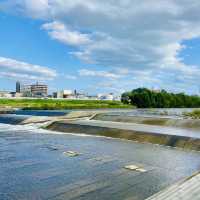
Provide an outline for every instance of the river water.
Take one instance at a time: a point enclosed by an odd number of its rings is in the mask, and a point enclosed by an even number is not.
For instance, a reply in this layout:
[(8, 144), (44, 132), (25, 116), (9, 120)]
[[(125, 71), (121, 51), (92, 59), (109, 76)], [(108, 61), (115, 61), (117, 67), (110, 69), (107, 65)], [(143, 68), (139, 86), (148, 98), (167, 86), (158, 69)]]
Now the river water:
[[(17, 126), (0, 124), (0, 199), (5, 200), (20, 199), (113, 199), (123, 199), (132, 197), (135, 199), (142, 200), (158, 191), (183, 178), (191, 175), (195, 172), (200, 169), (200, 153), (196, 152), (190, 152), (148, 144), (141, 144), (124, 140), (110, 139), (102, 137), (93, 137), (68, 134), (61, 134), (43, 130), (30, 126)], [(148, 171), (144, 173), (126, 170), (124, 166), (130, 164), (139, 165)], [(73, 157), (68, 157), (62, 153), (69, 150), (79, 152), (81, 156)]]
[[(100, 109), (103, 110), (115, 113), (133, 116), (137, 115), (141, 116), (142, 115), (158, 115), (163, 116), (161, 115), (176, 116), (182, 116), (182, 114), (186, 112), (190, 112), (197, 109), (199, 108), (196, 108), (157, 108), (154, 108), (150, 109)], [(18, 110), (13, 112), (15, 113), (14, 114), (21, 115), (25, 115), (44, 116), (59, 116), (64, 115), (72, 111), (76, 111), (74, 110)], [(92, 110), (90, 109), (81, 109), (81, 111), (85, 110), (86, 111)], [(77, 108), (76, 110), (78, 110)], [(95, 110), (94, 108), (93, 110)]]
[[(22, 115), (16, 115), (12, 116), (8, 115), (1, 116), (0, 119), (4, 117), (4, 123), (0, 122), (0, 199), (5, 200), (19, 200), (23, 199), (38, 200), (44, 200), (48, 199), (55, 200), (69, 199), (92, 200), (96, 199), (99, 200), (117, 200), (126, 199), (143, 200), (153, 194), (182, 179), (191, 175), (200, 169), (200, 153), (193, 151), (185, 151), (178, 149), (149, 144), (142, 144), (131, 141), (101, 137), (81, 135), (75, 135), (70, 133), (64, 134), (41, 129), (37, 126), (29, 125), (16, 125), (23, 118), (28, 116), (21, 112)], [(146, 170), (146, 172), (130, 171), (123, 167), (130, 164), (140, 166)], [(67, 151), (75, 151), (80, 154), (76, 157), (70, 157), (63, 153)]]

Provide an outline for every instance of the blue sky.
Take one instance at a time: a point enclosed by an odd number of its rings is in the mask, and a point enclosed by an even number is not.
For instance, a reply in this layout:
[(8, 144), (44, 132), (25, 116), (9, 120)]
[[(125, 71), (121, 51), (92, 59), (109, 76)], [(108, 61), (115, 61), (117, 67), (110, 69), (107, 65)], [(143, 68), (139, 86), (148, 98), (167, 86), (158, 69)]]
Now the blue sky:
[(63, 89), (74, 89), (87, 92), (91, 94), (112, 92), (118, 93), (139, 87), (145, 87), (159, 89), (164, 89), (175, 92), (184, 92), (192, 94), (197, 94), (200, 90), (200, 59), (199, 55), (200, 49), (200, 13), (199, 15), (200, 4), (198, 0), (185, 1), (171, 0), (164, 2), (161, 0), (154, 1), (122, 0), (115, 1), (111, 0), (100, 1), (94, 0), (36, 0), (0, 0), (0, 90), (14, 90), (16, 80), (26, 83), (32, 83), (37, 81), (48, 84), (50, 92)]

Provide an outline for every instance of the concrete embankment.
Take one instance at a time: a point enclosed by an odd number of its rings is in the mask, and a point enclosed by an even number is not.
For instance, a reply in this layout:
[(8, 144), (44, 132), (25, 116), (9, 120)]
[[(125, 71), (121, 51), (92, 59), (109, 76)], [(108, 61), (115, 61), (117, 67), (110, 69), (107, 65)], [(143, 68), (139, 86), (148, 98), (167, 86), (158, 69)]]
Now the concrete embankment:
[(147, 199), (145, 200), (199, 200), (200, 198), (200, 172), (199, 172), (187, 178), (182, 181), (180, 181), (177, 183), (155, 194)]
[(174, 127), (187, 128), (192, 129), (196, 129), (200, 130), (200, 120), (198, 119), (180, 118), (161, 117), (152, 117), (134, 116), (115, 115), (114, 114), (110, 115), (109, 113), (101, 113), (96, 115), (91, 119), (97, 120), (106, 121), (125, 122), (142, 124), (153, 125), (165, 126)]
[(66, 120), (76, 120), (81, 118), (82, 119), (87, 119), (95, 115), (95, 114), (100, 112), (101, 113), (102, 111), (97, 112), (93, 111), (73, 111), (65, 115), (61, 116), (37, 116), (25, 115), (21, 115), (13, 114), (15, 110), (9, 109), (4, 109), (0, 110), (0, 123), (10, 124), (21, 125), (41, 123), (47, 122), (51, 123), (55, 121)]
[(45, 116), (33, 116), (29, 117), (19, 123), (22, 125), (34, 123), (40, 123), (47, 122), (51, 123), (56, 121), (57, 122), (63, 120), (69, 120), (69, 121), (81, 119), (89, 119), (93, 117), (98, 113), (102, 113), (106, 111), (73, 111), (63, 116), (55, 116), (51, 117)]
[[(120, 124), (116, 124), (112, 126), (107, 125), (101, 126), (96, 123), (96, 125), (91, 121), (87, 120), (86, 122), (82, 121), (71, 121), (73, 122), (67, 121), (62, 121), (54, 122), (46, 127), (48, 128), (47, 129), (55, 131), (73, 133), (84, 133), (90, 135), (104, 136), (108, 137), (124, 139), (131, 140), (144, 143), (149, 143), (163, 145), (191, 150), (195, 150), (200, 151), (200, 138), (183, 136), (174, 134), (168, 134), (164, 133), (164, 134), (156, 132), (150, 131), (152, 130), (147, 131), (143, 131), (132, 128), (123, 128)], [(127, 124), (122, 124), (125, 125)]]

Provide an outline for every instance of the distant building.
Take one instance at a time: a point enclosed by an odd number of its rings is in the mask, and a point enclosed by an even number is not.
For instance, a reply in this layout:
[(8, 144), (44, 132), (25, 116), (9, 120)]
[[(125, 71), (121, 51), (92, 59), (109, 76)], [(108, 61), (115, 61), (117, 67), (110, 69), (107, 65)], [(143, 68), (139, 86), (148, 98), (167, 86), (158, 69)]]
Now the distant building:
[(11, 98), (12, 96), (11, 92), (7, 91), (0, 91), (0, 98)]
[(53, 93), (53, 97), (56, 98), (68, 98), (75, 95), (73, 93), (71, 90), (63, 90)]
[(52, 96), (53, 98), (57, 98), (57, 92), (53, 92)]
[(12, 94), (14, 96), (12, 97), (19, 98), (23, 97), (23, 93), (20, 93), (16, 92)]
[(24, 97), (32, 97), (31, 89), (31, 85), (22, 85), (20, 91), (21, 89), (21, 93), (22, 93)]
[(57, 98), (63, 98), (63, 92), (61, 91), (57, 91), (59, 92), (56, 92), (54, 96)]
[(98, 95), (98, 99), (103, 100), (114, 100), (114, 97), (112, 93), (108, 94), (100, 94)]
[(37, 84), (34, 84), (30, 86), (31, 90), (31, 93), (33, 97), (47, 97), (48, 93), (48, 86), (44, 84), (40, 84), (36, 83)]
[(16, 83), (16, 93), (20, 93), (21, 89), (20, 82), (18, 80)]
[(117, 101), (121, 101), (121, 95), (117, 95), (119, 96), (114, 96), (114, 99), (113, 100)]
[(86, 97), (90, 100), (99, 100), (98, 97), (99, 96), (93, 95), (89, 95)]
[(43, 84), (35, 83), (37, 84), (27, 85), (22, 85), (20, 91), (21, 89), (21, 93), (23, 93), (23, 96), (26, 97), (47, 97), (48, 95), (48, 86), (44, 84)]
[(15, 98), (18, 97), (16, 98), (21, 97), (22, 97), (23, 94), (22, 93), (10, 92), (11, 97)]
[(70, 90), (63, 90), (63, 98), (67, 98), (68, 96), (72, 96), (73, 94), (74, 93)]

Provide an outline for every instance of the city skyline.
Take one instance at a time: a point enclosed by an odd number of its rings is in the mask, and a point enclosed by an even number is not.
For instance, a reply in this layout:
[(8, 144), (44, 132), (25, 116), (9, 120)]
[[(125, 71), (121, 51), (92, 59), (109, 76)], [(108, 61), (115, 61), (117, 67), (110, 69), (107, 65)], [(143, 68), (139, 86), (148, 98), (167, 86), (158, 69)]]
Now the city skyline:
[[(200, 44), (199, 12), (198, 7), (200, 4), (197, 0), (179, 2), (170, 0), (164, 3), (156, 0), (156, 4), (151, 1), (143, 3), (137, 4), (137, 1), (119, 1), (113, 6), (113, 1), (60, 1), (56, 0), (52, 2), (47, 0), (29, 1), (24, 0), (18, 1), (4, 0), (0, 2), (0, 23), (1, 27), (0, 36), (0, 90), (14, 90), (16, 81), (29, 84), (38, 81), (45, 84), (48, 84), (50, 92), (65, 89), (84, 91), (92, 94), (113, 92), (118, 94), (139, 87), (143, 87), (159, 89), (164, 89), (174, 92), (185, 92), (191, 94), (199, 94), (200, 86), (199, 80), (200, 72), (200, 60), (199, 56)], [(149, 2), (151, 5), (151, 10), (149, 10)]]
[(0, 90), (0, 98), (19, 99), (58, 99), (79, 100), (106, 100), (117, 101), (121, 101), (121, 95), (117, 95), (112, 93), (91, 94), (75, 90), (64, 89), (62, 90), (55, 90), (54, 92), (50, 92), (47, 84), (42, 84), (37, 81), (36, 83), (27, 84), (23, 84), (22, 85), (20, 81), (17, 81), (15, 85), (15, 92), (14, 90), (8, 91), (4, 90)]

